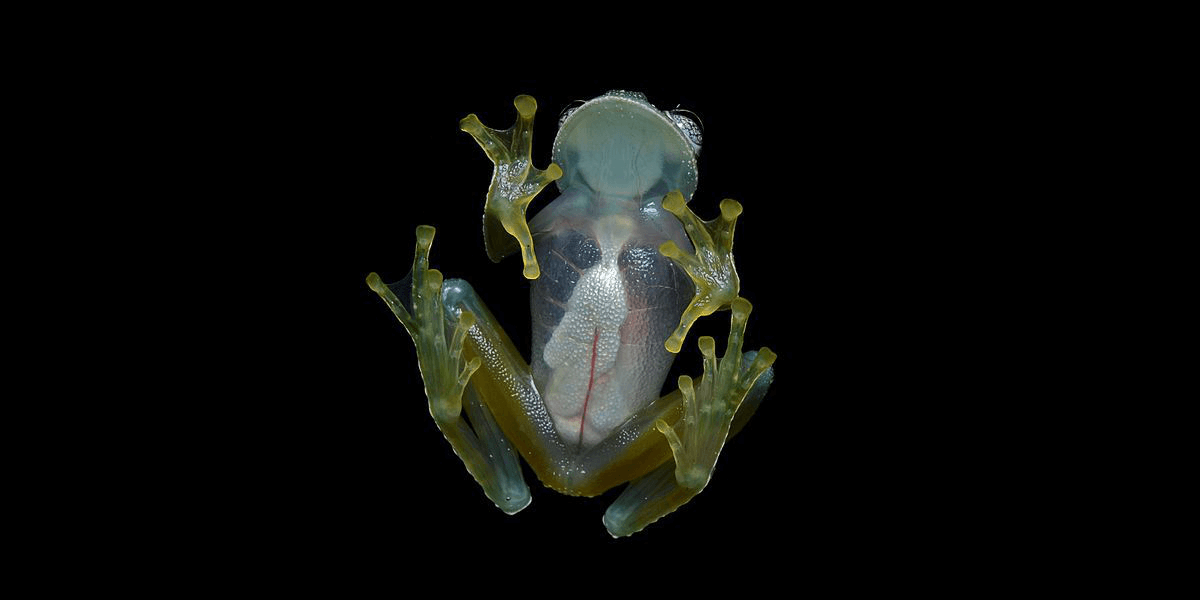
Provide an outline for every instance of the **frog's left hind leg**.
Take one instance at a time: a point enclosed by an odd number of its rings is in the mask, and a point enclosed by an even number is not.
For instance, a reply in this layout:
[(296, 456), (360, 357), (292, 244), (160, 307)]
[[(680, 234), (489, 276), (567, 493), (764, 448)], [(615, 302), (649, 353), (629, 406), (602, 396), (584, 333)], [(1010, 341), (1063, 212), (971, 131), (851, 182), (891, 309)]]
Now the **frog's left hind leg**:
[[(407, 281), (385, 285), (375, 272), (368, 276), (367, 283), (388, 305), (414, 341), (431, 414), (439, 428), (485, 493), (500, 509), (509, 514), (518, 512), (530, 503), (531, 496), (523, 477), (518, 459), (488, 407), (482, 403), (473, 385), (467, 385), (482, 362), (478, 357), (463, 361), (462, 351), (466, 334), (476, 323), (476, 316), (467, 310), (446, 311), (442, 301), (443, 277), (439, 271), (428, 268), (428, 257), (435, 231), (433, 227), (423, 226), (417, 228), (417, 242), (410, 288)], [(464, 399), (470, 423), (462, 418)], [(400, 298), (408, 298), (411, 292), (411, 310)], [(452, 332), (448, 342), (447, 332)]]
[(561, 168), (551, 163), (545, 171), (533, 167), (531, 157), (533, 120), (537, 105), (532, 96), (522, 95), (515, 98), (514, 105), (518, 112), (517, 122), (508, 130), (496, 130), (484, 126), (475, 114), (471, 114), (460, 121), (460, 128), (472, 136), (495, 165), (485, 204), (484, 225), (485, 246), (490, 259), (497, 262), (520, 247), (524, 264), (523, 275), (529, 279), (537, 279), (540, 272), (534, 252), (532, 238), (525, 216), (529, 203), (546, 185), (562, 176)]
[(769, 349), (763, 348), (756, 352), (742, 353), (742, 341), (751, 307), (749, 302), (739, 297), (732, 301), (731, 329), (724, 356), (718, 362), (713, 338), (705, 336), (698, 340), (704, 359), (704, 369), (699, 385), (694, 387), (691, 377), (679, 377), (679, 387), (684, 397), (684, 417), (673, 427), (660, 419), (655, 426), (668, 440), (674, 459), (631, 484), (605, 513), (604, 524), (614, 537), (631, 535), (682, 505), (702, 491), (709, 481), (727, 437), (741, 427), (766, 392), (772, 379), (771, 367), (776, 357)]

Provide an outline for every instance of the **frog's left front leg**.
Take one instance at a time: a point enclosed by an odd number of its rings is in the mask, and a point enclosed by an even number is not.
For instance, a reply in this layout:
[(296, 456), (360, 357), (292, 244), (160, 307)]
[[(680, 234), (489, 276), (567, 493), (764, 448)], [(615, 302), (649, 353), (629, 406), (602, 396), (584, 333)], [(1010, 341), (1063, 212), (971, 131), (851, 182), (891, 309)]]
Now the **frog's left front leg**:
[(552, 163), (544, 170), (533, 168), (531, 159), (533, 118), (536, 111), (536, 101), (530, 96), (522, 95), (514, 98), (514, 105), (518, 112), (517, 122), (508, 130), (497, 130), (485, 127), (474, 113), (460, 120), (460, 128), (472, 136), (495, 165), (493, 176), (485, 203), (484, 226), (485, 247), (491, 261), (497, 262), (520, 247), (524, 265), (523, 274), (527, 279), (537, 279), (540, 272), (533, 249), (532, 237), (525, 216), (529, 203), (546, 185), (562, 176), (562, 169)]
[(705, 335), (698, 340), (704, 359), (703, 374), (697, 387), (689, 376), (679, 377), (679, 388), (683, 395), (684, 411), (682, 419), (673, 427), (660, 418), (654, 426), (667, 438), (674, 459), (631, 484), (605, 513), (605, 526), (614, 537), (632, 534), (681, 506), (703, 490), (710, 479), (718, 457), (728, 437), (740, 427), (766, 392), (772, 379), (771, 366), (777, 356), (765, 347), (756, 352), (742, 353), (742, 341), (751, 307), (749, 302), (739, 297), (732, 302), (731, 329), (724, 356), (718, 361), (715, 354), (715, 340)]

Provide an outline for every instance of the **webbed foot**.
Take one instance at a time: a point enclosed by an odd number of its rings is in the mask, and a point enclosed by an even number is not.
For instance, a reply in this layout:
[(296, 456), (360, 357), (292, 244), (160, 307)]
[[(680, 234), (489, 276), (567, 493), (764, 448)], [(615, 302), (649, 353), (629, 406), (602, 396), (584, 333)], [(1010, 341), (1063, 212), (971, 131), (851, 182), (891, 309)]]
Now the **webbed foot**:
[(741, 297), (731, 302), (732, 314), (730, 335), (724, 356), (717, 361), (713, 337), (700, 337), (699, 345), (704, 357), (704, 366), (699, 385), (694, 387), (691, 378), (681, 376), (679, 383), (684, 403), (683, 414), (674, 427), (661, 418), (655, 422), (655, 428), (665, 436), (674, 459), (631, 483), (606, 512), (603, 521), (610, 534), (616, 537), (627, 536), (637, 532), (691, 500), (706, 487), (726, 439), (740, 428), (761, 400), (771, 382), (773, 373), (770, 368), (776, 357), (768, 348), (746, 353), (741, 352), (746, 322), (751, 309), (750, 303)]
[[(401, 283), (385, 284), (375, 272), (367, 276), (368, 286), (382, 297), (413, 340), (431, 414), (437, 425), (471, 474), (494, 503), (506, 513), (513, 514), (529, 504), (531, 497), (524, 481), (516, 454), (508, 443), (490, 411), (468, 383), (481, 364), (479, 356), (464, 362), (463, 349), (465, 337), (476, 324), (476, 315), (457, 306), (447, 313), (443, 303), (443, 276), (439, 271), (429, 268), (429, 251), (436, 231), (433, 227), (425, 225), (416, 228), (417, 243), (411, 275), (411, 288), (407, 289), (407, 279)], [(407, 296), (411, 291), (411, 312), (398, 295)], [(470, 424), (462, 417), (464, 392)], [(447, 330), (451, 326), (454, 331), (447, 340)]]
[(520, 95), (513, 100), (519, 116), (516, 122), (510, 129), (496, 130), (484, 126), (475, 114), (471, 114), (460, 121), (460, 128), (472, 136), (496, 166), (485, 203), (484, 228), (485, 245), (490, 259), (497, 262), (519, 247), (524, 265), (523, 274), (527, 279), (536, 279), (540, 272), (533, 250), (532, 238), (525, 215), (529, 203), (546, 185), (562, 176), (562, 170), (552, 163), (544, 170), (533, 168), (531, 158), (533, 120), (537, 105), (532, 96)]
[(687, 254), (672, 241), (662, 244), (658, 251), (685, 270), (695, 285), (696, 293), (681, 317), (679, 325), (664, 344), (669, 352), (678, 353), (688, 332), (697, 319), (730, 305), (738, 296), (740, 285), (732, 254), (733, 234), (737, 219), (743, 207), (735, 200), (725, 199), (720, 204), (721, 216), (710, 221), (702, 221), (689, 209), (680, 191), (673, 191), (664, 198), (663, 207), (680, 219), (695, 248), (695, 254)]
[(429, 253), (435, 231), (432, 226), (422, 225), (416, 229), (417, 242), (412, 271), (412, 313), (407, 309), (393, 291), (392, 287), (384, 284), (376, 273), (368, 274), (367, 283), (388, 305), (414, 341), (421, 373), (424, 382), (432, 416), (441, 424), (455, 418), (461, 413), (463, 391), (470, 377), (479, 366), (480, 360), (476, 358), (465, 364), (462, 358), (462, 346), (465, 335), (475, 322), (475, 316), (466, 310), (460, 313), (451, 341), (447, 344), (441, 292), (443, 280), (442, 273), (435, 269), (429, 269)]
[(697, 341), (704, 358), (703, 374), (697, 387), (689, 376), (679, 377), (679, 387), (684, 396), (684, 416), (681, 422), (682, 431), (678, 431), (662, 420), (656, 421), (656, 428), (666, 436), (675, 460), (675, 477), (680, 486), (698, 491), (707, 485), (718, 457), (727, 438), (732, 420), (754, 384), (772, 365), (777, 355), (765, 347), (759, 350), (753, 360), (745, 365), (743, 359), (742, 344), (747, 318), (751, 311), (751, 303), (740, 297), (732, 301), (731, 329), (724, 356), (718, 361), (715, 355), (715, 343), (712, 337), (704, 336)]

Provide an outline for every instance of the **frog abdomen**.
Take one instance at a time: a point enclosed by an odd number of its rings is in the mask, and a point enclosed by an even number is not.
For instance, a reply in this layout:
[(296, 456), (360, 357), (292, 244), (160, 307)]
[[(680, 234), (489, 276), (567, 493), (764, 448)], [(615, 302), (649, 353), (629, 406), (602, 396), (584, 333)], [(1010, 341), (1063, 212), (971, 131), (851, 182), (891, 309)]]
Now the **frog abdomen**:
[(663, 347), (692, 293), (691, 282), (649, 242), (638, 242), (630, 220), (613, 218), (596, 224), (592, 231), (569, 231), (539, 237), (535, 245), (542, 274), (531, 286), (533, 341), (531, 364), (536, 385), (565, 445), (583, 450), (603, 440), (638, 410), (657, 397), (674, 357)]

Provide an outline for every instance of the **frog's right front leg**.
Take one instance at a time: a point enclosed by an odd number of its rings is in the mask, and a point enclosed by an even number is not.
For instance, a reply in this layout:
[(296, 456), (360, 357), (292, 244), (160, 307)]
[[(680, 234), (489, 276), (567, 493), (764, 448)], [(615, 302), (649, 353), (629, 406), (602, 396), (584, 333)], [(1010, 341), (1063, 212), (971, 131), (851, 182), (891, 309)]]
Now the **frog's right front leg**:
[[(445, 303), (446, 290), (455, 286), (443, 286), (442, 273), (428, 268), (428, 255), (435, 231), (433, 227), (422, 226), (417, 229), (417, 242), (410, 290), (406, 281), (385, 285), (375, 272), (368, 276), (367, 283), (388, 305), (414, 341), (431, 413), (436, 423), (466, 467), (492, 501), (506, 513), (513, 514), (528, 505), (531, 497), (523, 477), (518, 459), (489, 408), (482, 403), (473, 376), (485, 361), (462, 351), (469, 331), (477, 329), (477, 314), (453, 301)], [(407, 307), (400, 297), (408, 297), (411, 290), (411, 304)], [(464, 405), (471, 423), (461, 417)], [(447, 331), (453, 332), (447, 344)]]
[(562, 176), (562, 170), (552, 163), (544, 170), (533, 167), (531, 158), (533, 121), (537, 103), (530, 95), (520, 95), (513, 100), (518, 113), (517, 122), (509, 129), (497, 130), (484, 126), (474, 113), (460, 120), (460, 128), (472, 136), (494, 164), (493, 176), (485, 202), (484, 227), (485, 247), (491, 261), (496, 262), (520, 248), (524, 265), (523, 274), (528, 279), (537, 279), (540, 272), (533, 249), (532, 237), (525, 215), (530, 202), (546, 185)]

